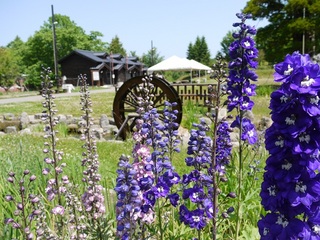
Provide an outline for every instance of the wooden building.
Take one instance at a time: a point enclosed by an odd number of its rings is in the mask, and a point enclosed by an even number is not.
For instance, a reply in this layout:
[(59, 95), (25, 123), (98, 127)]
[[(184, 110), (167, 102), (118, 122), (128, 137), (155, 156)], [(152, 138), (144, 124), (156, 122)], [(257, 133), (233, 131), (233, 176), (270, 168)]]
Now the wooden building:
[(84, 73), (87, 77), (88, 84), (100, 86), (105, 85), (113, 85), (120, 84), (128, 79), (136, 76), (140, 76), (146, 73), (146, 69), (142, 63), (138, 61), (137, 57), (125, 57), (119, 54), (113, 54), (109, 55), (104, 52), (96, 52), (84, 50), (74, 50), (68, 55), (59, 60), (61, 75), (63, 79), (64, 83), (68, 83), (77, 86), (78, 84), (78, 77), (80, 74), (84, 75)]

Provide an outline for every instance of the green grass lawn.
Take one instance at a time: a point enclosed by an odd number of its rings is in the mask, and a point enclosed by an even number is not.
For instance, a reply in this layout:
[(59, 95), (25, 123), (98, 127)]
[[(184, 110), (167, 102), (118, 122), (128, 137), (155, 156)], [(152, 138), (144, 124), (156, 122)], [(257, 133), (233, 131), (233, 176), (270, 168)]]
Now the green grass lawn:
[[(38, 133), (35, 135), (8, 134), (0, 137), (0, 195), (4, 196), (9, 192), (13, 190), (6, 180), (8, 172), (13, 171), (21, 174), (26, 168), (39, 177), (36, 188), (44, 188), (46, 178), (40, 173), (45, 166), (44, 161), (43, 146), (45, 139)], [(262, 211), (259, 196), (260, 186), (262, 179), (261, 170), (264, 166), (264, 162), (266, 158), (266, 153), (261, 147), (258, 151), (249, 149), (245, 166), (245, 176), (242, 188), (244, 198), (240, 209), (243, 220), (242, 239), (258, 239), (258, 234), (256, 224)], [(97, 147), (100, 163), (100, 171), (102, 178), (101, 182), (106, 190), (106, 201), (109, 206), (108, 210), (114, 218), (114, 202), (108, 194), (110, 189), (114, 188), (115, 184), (117, 164), (121, 154), (131, 155), (133, 144), (133, 140), (129, 139), (121, 142), (115, 141), (105, 141), (97, 142)], [(67, 163), (65, 172), (71, 180), (77, 183), (81, 183), (81, 180), (83, 168), (81, 163), (83, 148), (82, 149), (83, 142), (76, 138), (70, 137), (59, 136), (60, 140), (58, 141), (57, 148), (64, 152), (63, 161)], [(270, 99), (270, 93), (277, 87), (264, 82), (258, 86), (257, 95), (252, 99), (256, 102), (253, 111), (254, 115), (258, 119), (264, 116), (269, 116), (269, 111), (268, 107)], [(114, 93), (97, 93), (91, 94), (93, 114), (93, 118), (98, 118), (102, 114), (106, 114), (111, 117)], [(9, 113), (20, 114), (24, 112), (31, 114), (39, 113), (43, 110), (41, 102), (26, 102), (0, 105), (0, 114)], [(82, 115), (80, 108), (80, 96), (72, 96), (70, 97), (56, 98), (55, 102), (58, 110), (58, 114), (70, 114), (74, 116), (78, 116)], [(236, 163), (238, 157), (235, 150), (231, 161), (231, 165), (226, 169), (229, 180), (226, 184), (222, 186), (222, 191), (234, 191), (236, 187), (236, 182), (235, 177), (239, 168)], [(185, 126), (191, 122), (198, 122), (201, 115), (205, 115), (205, 109), (195, 107), (193, 103), (188, 106), (184, 106), (184, 110), (183, 122)], [(182, 146), (181, 153), (175, 154), (172, 161), (178, 173), (183, 174), (189, 172), (190, 168), (186, 166), (184, 159), (187, 155), (186, 146)], [(232, 214), (221, 226), (220, 239), (233, 239), (232, 236), (235, 226), (233, 222), (233, 218)], [(0, 211), (0, 229), (4, 229), (0, 234), (0, 239), (4, 239), (6, 229), (3, 223), (4, 218), (8, 217), (15, 210), (12, 208), (8, 208), (2, 197), (0, 200), (0, 207), (6, 211)], [(221, 209), (229, 207), (236, 203), (236, 200), (227, 200), (220, 205)], [(181, 239), (189, 239), (194, 236), (194, 232), (187, 233)], [(178, 225), (180, 233), (186, 229), (182, 225)], [(13, 94), (12, 96), (22, 96), (27, 93)], [(260, 161), (260, 165), (255, 164), (256, 159)], [(264, 76), (268, 76), (267, 70), (266, 72)], [(177, 225), (171, 228), (176, 229)], [(177, 235), (177, 231), (172, 230)]]

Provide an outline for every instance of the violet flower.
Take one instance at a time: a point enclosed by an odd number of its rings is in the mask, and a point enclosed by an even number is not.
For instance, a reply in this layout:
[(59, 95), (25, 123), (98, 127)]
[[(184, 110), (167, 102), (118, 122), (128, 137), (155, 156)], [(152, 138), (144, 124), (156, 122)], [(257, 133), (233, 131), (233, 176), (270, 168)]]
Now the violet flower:
[(262, 204), (267, 213), (258, 223), (261, 239), (320, 239), (320, 217), (319, 213), (320, 193), (320, 169), (319, 148), (320, 144), (319, 119), (320, 115), (318, 101), (320, 90), (320, 70), (318, 64), (312, 62), (309, 56), (295, 52), (291, 55), (287, 55), (284, 62), (275, 65), (275, 81), (283, 82), (280, 88), (271, 94), (270, 106), (273, 123), (266, 133), (266, 148), (270, 154), (267, 160), (260, 195), (262, 199)]
[(99, 172), (99, 165), (100, 165), (98, 156), (97, 151), (96, 141), (93, 130), (90, 128), (93, 124), (93, 120), (91, 116), (92, 110), (92, 104), (86, 80), (86, 76), (79, 75), (79, 79), (81, 82), (81, 102), (83, 114), (82, 118), (83, 120), (82, 124), (83, 132), (81, 139), (85, 141), (83, 147), (86, 151), (83, 153), (82, 166), (86, 167), (83, 173), (83, 180), (86, 184), (86, 189), (82, 196), (82, 200), (85, 211), (89, 213), (91, 220), (95, 220), (102, 217), (106, 211), (105, 207), (103, 191), (104, 190), (103, 186), (99, 183), (101, 179)]
[(212, 217), (213, 210), (212, 197), (213, 190), (212, 185), (211, 147), (212, 143), (211, 138), (207, 136), (207, 133), (210, 129), (203, 119), (199, 124), (192, 124), (198, 129), (192, 129), (188, 145), (188, 156), (185, 160), (187, 166), (191, 166), (195, 169), (188, 174), (183, 175), (182, 183), (183, 185), (183, 189), (182, 198), (186, 201), (190, 201), (196, 204), (195, 205), (194, 210), (189, 210), (184, 202), (180, 207), (179, 216), (180, 214), (180, 219), (184, 224), (196, 229), (200, 230), (204, 228)]
[(136, 172), (133, 167), (129, 162), (129, 157), (123, 156), (120, 157), (117, 171), (118, 175), (116, 181), (116, 185), (115, 190), (117, 194), (116, 214), (117, 224), (117, 236), (121, 239), (131, 239), (134, 235), (137, 224), (137, 214), (139, 214), (141, 205), (140, 188), (138, 182), (135, 178)]
[(236, 109), (239, 116), (231, 125), (233, 127), (241, 128), (242, 135), (241, 136), (241, 140), (246, 141), (250, 144), (254, 144), (257, 140), (257, 134), (254, 126), (251, 122), (251, 120), (244, 117), (244, 112), (252, 110), (254, 104), (250, 97), (255, 95), (255, 85), (250, 82), (257, 80), (257, 75), (251, 69), (257, 67), (257, 63), (255, 60), (258, 56), (258, 51), (255, 46), (255, 42), (251, 36), (256, 34), (256, 29), (244, 23), (246, 20), (251, 18), (250, 14), (237, 14), (237, 17), (241, 20), (233, 25), (235, 27), (239, 27), (239, 31), (232, 35), (235, 39), (229, 48), (229, 53), (231, 60), (229, 64), (229, 78), (227, 90), (229, 94), (228, 99), (228, 104), (227, 108), (229, 112)]
[(34, 234), (35, 228), (34, 226), (37, 222), (37, 216), (41, 214), (42, 211), (39, 208), (40, 197), (36, 195), (31, 193), (32, 185), (36, 179), (35, 175), (31, 175), (29, 170), (24, 170), (21, 178), (17, 180), (17, 176), (14, 172), (10, 172), (8, 175), (7, 181), (12, 185), (13, 189), (17, 188), (16, 194), (7, 194), (4, 198), (9, 204), (13, 204), (16, 209), (12, 214), (14, 215), (10, 218), (5, 219), (4, 223), (11, 226), (13, 228), (19, 230), (24, 239), (28, 239), (29, 240), (34, 239)]

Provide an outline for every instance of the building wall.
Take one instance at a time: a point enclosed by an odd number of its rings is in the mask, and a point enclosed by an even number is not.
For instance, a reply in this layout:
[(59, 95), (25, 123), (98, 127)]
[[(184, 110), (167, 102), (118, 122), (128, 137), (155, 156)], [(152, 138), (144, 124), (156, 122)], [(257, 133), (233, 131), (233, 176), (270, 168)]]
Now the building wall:
[(98, 64), (97, 63), (85, 58), (80, 56), (76, 54), (72, 54), (74, 55), (71, 55), (61, 63), (60, 63), (62, 76), (66, 76), (67, 78), (66, 83), (70, 83), (74, 85), (77, 85), (77, 80), (79, 75), (82, 74), (82, 75), (86, 74), (88, 84), (91, 85), (91, 73), (90, 68), (95, 66)]
[[(59, 62), (61, 67), (60, 68), (62, 76), (66, 76), (67, 80), (66, 79), (65, 83), (70, 83), (77, 87), (78, 79), (79, 74), (86, 75), (88, 84), (92, 86), (92, 77), (90, 68), (95, 67), (101, 63), (89, 59), (79, 54), (73, 53), (66, 58)], [(106, 85), (112, 84), (116, 84), (119, 82), (123, 82), (135, 76), (140, 76), (138, 75), (144, 74), (137, 69), (132, 70), (129, 72), (126, 71), (125, 68), (121, 68), (118, 72), (117, 70), (113, 73), (116, 78), (112, 79), (112, 74), (110, 74), (109, 68), (105, 67), (99, 70), (100, 82), (94, 82), (94, 85), (98, 84), (101, 85), (108, 84)]]

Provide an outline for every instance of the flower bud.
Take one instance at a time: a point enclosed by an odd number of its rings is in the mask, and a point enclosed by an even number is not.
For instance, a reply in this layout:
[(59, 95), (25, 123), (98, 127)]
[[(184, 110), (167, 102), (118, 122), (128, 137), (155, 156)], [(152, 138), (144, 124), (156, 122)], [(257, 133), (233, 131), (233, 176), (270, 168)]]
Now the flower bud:
[(223, 218), (228, 218), (229, 216), (227, 212), (223, 212), (222, 215)]
[(31, 182), (35, 180), (37, 178), (35, 177), (37, 176), (34, 175), (30, 176), (30, 180), (29, 178), (30, 182)]
[(230, 213), (234, 212), (234, 207), (229, 207), (227, 211), (227, 213)]
[(220, 178), (220, 181), (223, 182), (227, 182), (229, 180), (224, 176)]
[(236, 198), (236, 193), (232, 192), (230, 192), (227, 196), (231, 198)]
[(5, 200), (9, 202), (9, 201), (13, 201), (15, 199), (10, 195), (6, 195), (5, 198)]
[(18, 203), (17, 206), (18, 209), (21, 210), (23, 209), (23, 207), (22, 203)]
[(41, 210), (37, 209), (33, 211), (33, 214), (37, 216), (41, 214)]
[(13, 183), (14, 181), (13, 177), (8, 177), (7, 180), (8, 182)]

